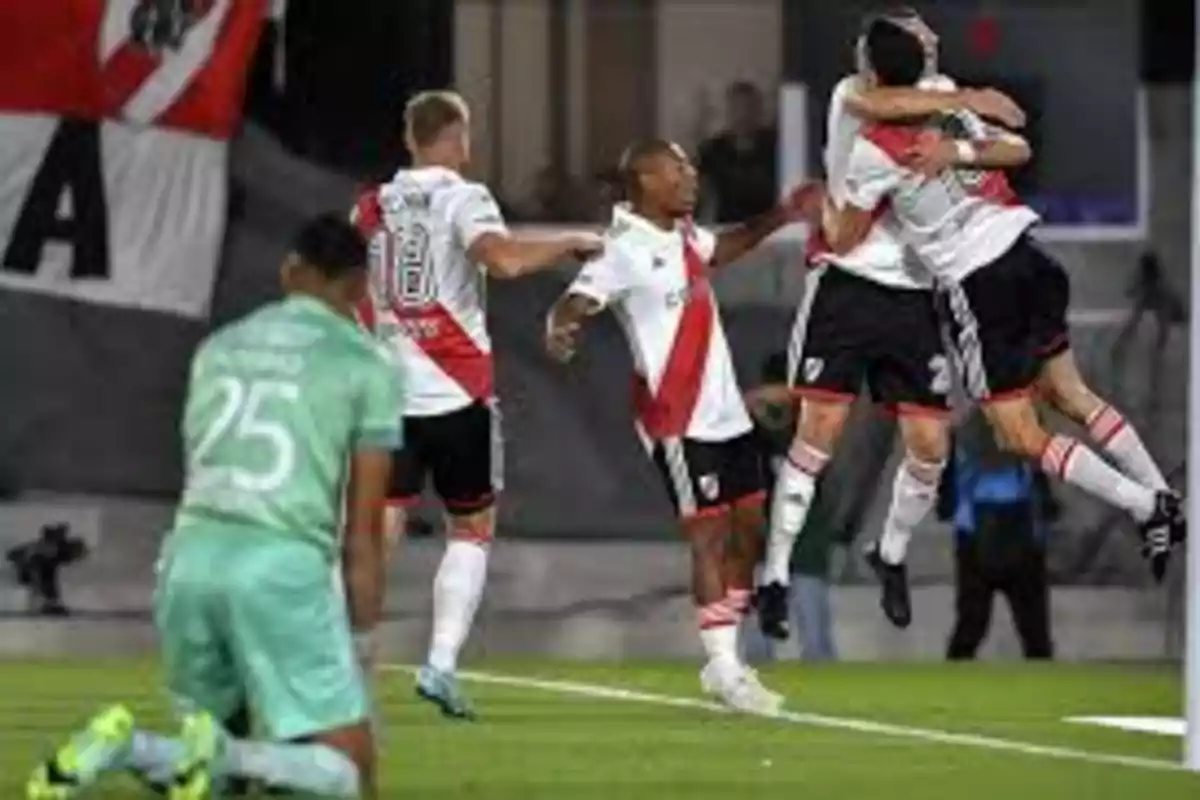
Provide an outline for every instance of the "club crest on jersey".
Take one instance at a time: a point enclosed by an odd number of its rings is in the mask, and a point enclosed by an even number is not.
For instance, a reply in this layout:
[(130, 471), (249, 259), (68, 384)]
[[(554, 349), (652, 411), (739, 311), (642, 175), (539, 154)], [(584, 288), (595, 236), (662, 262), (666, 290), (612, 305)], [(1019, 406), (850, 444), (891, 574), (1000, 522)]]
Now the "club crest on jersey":
[(718, 498), (720, 490), (719, 477), (715, 474), (707, 474), (699, 477), (697, 481), (698, 488), (705, 499), (712, 501)]
[(652, 260), (651, 268), (655, 270), (660, 269), (665, 266), (666, 262), (664, 258), (660, 255), (655, 255)]
[(820, 358), (811, 357), (804, 359), (803, 368), (803, 375), (806, 383), (811, 383), (817, 379), (823, 371), (825, 364), (824, 359)]

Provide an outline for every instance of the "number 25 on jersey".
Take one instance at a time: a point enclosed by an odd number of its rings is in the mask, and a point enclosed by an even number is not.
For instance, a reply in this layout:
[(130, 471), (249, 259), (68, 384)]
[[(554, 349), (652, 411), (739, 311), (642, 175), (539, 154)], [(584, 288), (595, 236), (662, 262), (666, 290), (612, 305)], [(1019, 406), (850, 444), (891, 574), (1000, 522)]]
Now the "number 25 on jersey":
[(281, 419), (280, 404), (294, 404), (300, 397), (299, 386), (290, 382), (264, 380), (248, 382), (224, 375), (216, 380), (217, 406), (216, 413), (202, 431), (191, 453), (191, 479), (197, 487), (226, 486), (249, 493), (271, 493), (283, 487), (295, 470), (297, 450), (294, 437)]

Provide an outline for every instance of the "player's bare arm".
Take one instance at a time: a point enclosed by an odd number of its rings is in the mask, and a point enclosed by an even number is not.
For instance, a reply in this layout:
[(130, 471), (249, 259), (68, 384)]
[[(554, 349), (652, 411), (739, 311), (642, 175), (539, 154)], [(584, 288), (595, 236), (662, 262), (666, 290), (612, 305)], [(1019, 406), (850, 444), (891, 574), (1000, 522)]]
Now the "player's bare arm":
[(820, 190), (817, 183), (805, 183), (797, 188), (781, 203), (773, 209), (746, 222), (721, 232), (718, 236), (710, 266), (715, 267), (725, 266), (736, 261), (754, 249), (775, 232), (790, 224), (811, 219), (819, 207)]
[(385, 577), (387, 559), (385, 509), (392, 462), (391, 453), (385, 449), (368, 449), (355, 452), (351, 459), (347, 498), (346, 527), (343, 548), (343, 573), (347, 591), (351, 623), (362, 658), (369, 660), (373, 656), (374, 634), (382, 619), (386, 584)]
[(905, 155), (905, 166), (926, 175), (936, 175), (948, 168), (1009, 170), (1024, 166), (1033, 157), (1032, 149), (1025, 138), (1007, 131), (991, 131), (988, 136), (967, 140), (956, 140), (936, 134), (919, 138)]
[(874, 222), (874, 209), (862, 209), (848, 202), (839, 206), (829, 195), (823, 195), (822, 202), (821, 225), (829, 248), (835, 255), (843, 255), (853, 250), (865, 240)]
[(995, 89), (964, 89), (948, 92), (904, 86), (877, 86), (861, 85), (846, 97), (847, 107), (855, 114), (865, 119), (877, 121), (897, 121), (924, 117), (936, 114), (967, 110), (1011, 128), (1025, 127), (1026, 113), (1011, 97)]
[(488, 232), (477, 237), (466, 252), (472, 261), (483, 266), (491, 277), (502, 279), (513, 279), (553, 268), (569, 260), (582, 261), (599, 254), (603, 248), (599, 236), (584, 233), (550, 237), (519, 236), (502, 233)]
[(603, 305), (592, 298), (579, 294), (567, 292), (551, 308), (547, 315), (544, 343), (548, 353), (559, 362), (566, 363), (573, 359), (577, 349), (577, 338), (584, 322), (602, 311)]

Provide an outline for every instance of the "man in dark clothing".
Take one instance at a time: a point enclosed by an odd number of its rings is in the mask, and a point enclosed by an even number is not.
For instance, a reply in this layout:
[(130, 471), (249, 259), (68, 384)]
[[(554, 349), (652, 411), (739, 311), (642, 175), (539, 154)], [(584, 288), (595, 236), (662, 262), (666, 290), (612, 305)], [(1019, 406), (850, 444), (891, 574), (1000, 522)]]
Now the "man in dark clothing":
[(972, 660), (990, 629), (993, 595), (998, 592), (1006, 597), (1026, 659), (1052, 659), (1045, 539), (1046, 525), (1057, 516), (1057, 507), (1043, 473), (1020, 459), (1000, 451), (982, 414), (975, 409), (955, 433), (954, 455), (942, 477), (938, 507), (939, 518), (954, 522), (956, 543), (956, 621), (946, 656), (951, 660)]
[(731, 85), (726, 94), (727, 128), (702, 144), (699, 149), (699, 162), (701, 177), (716, 208), (715, 221), (719, 223), (740, 222), (765, 212), (774, 206), (778, 200), (777, 151), (777, 130), (766, 122), (763, 96), (759, 89), (750, 83), (741, 82)]

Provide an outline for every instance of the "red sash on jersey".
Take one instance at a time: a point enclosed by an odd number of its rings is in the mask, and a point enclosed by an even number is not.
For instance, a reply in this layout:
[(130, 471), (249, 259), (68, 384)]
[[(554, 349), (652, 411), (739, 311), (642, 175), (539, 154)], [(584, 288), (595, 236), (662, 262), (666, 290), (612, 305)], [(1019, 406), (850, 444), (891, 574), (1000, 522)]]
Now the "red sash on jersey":
[[(863, 133), (864, 137), (878, 147), (900, 166), (905, 166), (907, 153), (918, 141), (921, 136), (929, 133), (928, 129), (913, 126), (879, 123), (875, 123), (866, 127)], [(973, 170), (979, 177), (977, 181), (963, 181), (963, 186), (970, 195), (1000, 206), (1010, 206), (1021, 205), (1021, 201), (1009, 183), (1006, 174), (999, 170), (980, 169)], [(969, 168), (959, 168), (961, 172)]]
[(483, 351), (443, 305), (435, 303), (425, 307), (403, 308), (393, 305), (391, 309), (401, 323), (423, 333), (409, 337), (445, 374), (457, 383), (473, 400), (487, 400), (495, 394), (491, 354)]
[(656, 396), (642, 375), (634, 375), (633, 397), (634, 409), (647, 435), (654, 440), (685, 435), (701, 392), (716, 314), (705, 263), (685, 233), (684, 260), (689, 290), (674, 337)]
[[(353, 209), (351, 216), (352, 221), (364, 239), (369, 240), (377, 230), (382, 223), (382, 211), (378, 196), (378, 187), (374, 187), (363, 192), (358, 198)], [(360, 325), (369, 331), (374, 332), (377, 322), (376, 310), (373, 300), (369, 293), (359, 304), (357, 310), (357, 315)]]
[[(400, 324), (409, 331), (409, 338), (449, 377), (457, 383), (474, 400), (486, 400), (494, 395), (494, 378), (491, 355), (483, 351), (445, 307), (438, 303), (412, 308), (399, 306), (389, 298), (385, 301)], [(383, 223), (383, 216), (376, 187), (361, 195), (355, 206), (354, 223), (365, 237), (370, 237)], [(373, 302), (369, 299), (359, 306), (360, 323), (372, 330), (378, 322)]]

